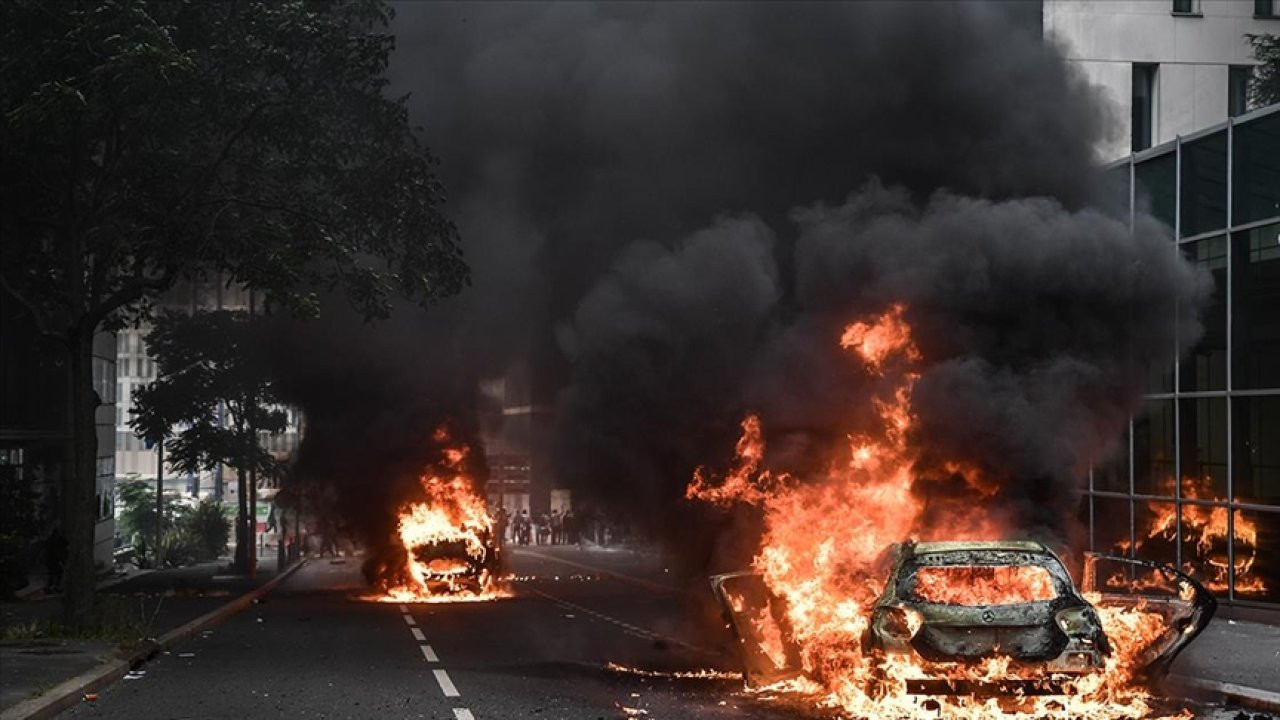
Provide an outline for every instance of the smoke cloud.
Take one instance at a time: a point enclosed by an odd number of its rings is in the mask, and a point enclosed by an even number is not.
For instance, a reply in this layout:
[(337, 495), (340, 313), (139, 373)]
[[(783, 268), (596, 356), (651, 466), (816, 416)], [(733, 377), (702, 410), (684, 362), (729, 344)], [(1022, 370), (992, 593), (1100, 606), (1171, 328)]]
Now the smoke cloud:
[(1111, 112), (1041, 38), (1034, 3), (749, 3), (682, 4), (405, 3), (397, 7), (393, 91), (410, 93), (414, 116), (437, 155), (475, 280), (472, 289), (423, 315), (411, 312), (371, 329), (347, 318), (302, 331), (290, 342), (294, 397), (312, 420), (303, 464), (339, 483), (352, 514), (385, 515), (390, 491), (372, 489), (428, 456), (430, 427), (445, 417), (473, 431), (482, 422), (473, 382), (527, 361), (556, 400), (555, 465), (558, 483), (658, 524), (687, 510), (674, 503), (694, 467), (725, 456), (745, 410), (761, 412), (780, 463), (804, 470), (865, 413), (865, 377), (836, 347), (841, 325), (904, 301), (928, 362), (915, 392), (921, 446), (993, 469), (1011, 479), (1007, 502), (1035, 507), (1064, 500), (1085, 466), (1105, 456), (1137, 399), (1145, 365), (1169, 359), (1195, 339), (1208, 281), (1175, 253), (1165, 228), (1149, 218), (1120, 216), (1096, 169), (1092, 148), (1112, 131)]

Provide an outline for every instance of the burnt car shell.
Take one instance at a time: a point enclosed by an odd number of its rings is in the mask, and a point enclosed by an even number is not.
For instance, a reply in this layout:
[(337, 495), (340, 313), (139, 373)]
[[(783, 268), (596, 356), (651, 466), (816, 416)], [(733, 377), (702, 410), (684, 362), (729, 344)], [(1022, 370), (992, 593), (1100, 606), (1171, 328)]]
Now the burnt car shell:
[(431, 592), (475, 592), (482, 589), (487, 579), (496, 572), (499, 552), (492, 542), (486, 540), (481, 548), (463, 540), (447, 540), (416, 545), (411, 550), (415, 559), (427, 569), (423, 578)]
[[(1077, 591), (1065, 567), (1053, 552), (1039, 543), (1028, 541), (966, 542), (905, 543), (896, 547), (896, 557), (884, 591), (874, 606), (863, 647), (874, 653), (915, 654), (926, 668), (933, 663), (971, 663), (995, 656), (1006, 656), (1015, 661), (1010, 670), (1016, 673), (1019, 666), (1035, 666), (1040, 673), (1071, 675), (1102, 668), (1109, 644), (1092, 605)], [(926, 601), (917, 592), (917, 582), (921, 573), (934, 568), (963, 570), (1004, 568), (1031, 569), (1048, 577), (1052, 592), (1044, 597), (997, 604), (966, 604)], [(908, 683), (908, 692), (935, 694), (956, 692), (968, 694), (973, 688), (925, 679)], [(1050, 676), (1021, 684), (1013, 691), (1025, 693), (1055, 693), (1061, 686)], [(1007, 688), (992, 688), (1002, 694), (1009, 692)]]
[[(896, 652), (913, 653), (922, 658), (922, 665), (964, 663), (998, 654), (1014, 656), (1009, 679), (991, 683), (974, 683), (926, 676), (908, 682), (906, 692), (924, 695), (1005, 695), (1060, 694), (1070, 687), (1054, 677), (1069, 678), (1096, 669), (1108, 651), (1108, 641), (1096, 615), (1096, 607), (1144, 607), (1161, 611), (1168, 629), (1140, 654), (1144, 675), (1158, 681), (1178, 653), (1209, 623), (1217, 604), (1211, 594), (1195, 580), (1170, 566), (1087, 552), (1082, 583), (1078, 589), (1055, 554), (1039, 543), (1019, 541), (901, 544), (890, 547), (885, 590), (873, 607), (870, 628), (863, 638), (863, 651), (873, 655)], [(737, 640), (747, 686), (761, 687), (805, 674), (786, 619), (785, 603), (768, 589), (759, 573), (747, 571), (711, 577), (712, 588), (723, 608), (727, 623)], [(919, 603), (900, 596), (904, 578), (925, 563), (948, 560), (961, 565), (1007, 565), (1025, 562), (1045, 569), (1053, 578), (1056, 597), (1039, 602), (981, 607)], [(1015, 675), (1018, 665), (1050, 669), (1034, 680), (1021, 680)], [(1092, 604), (1081, 593), (1094, 593)]]

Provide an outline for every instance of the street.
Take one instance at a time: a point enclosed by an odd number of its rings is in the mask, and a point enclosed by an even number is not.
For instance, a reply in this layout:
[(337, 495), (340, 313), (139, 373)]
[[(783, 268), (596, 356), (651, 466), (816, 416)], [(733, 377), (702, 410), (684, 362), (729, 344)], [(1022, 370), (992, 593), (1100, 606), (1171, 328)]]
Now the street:
[[(485, 603), (399, 605), (359, 601), (363, 587), (358, 559), (314, 560), (260, 603), (145, 666), (141, 678), (123, 680), (66, 714), (71, 717), (135, 718), (272, 717), (345, 718), (394, 717), (464, 719), (522, 717), (567, 718), (626, 717), (628, 712), (653, 717), (790, 717), (741, 695), (741, 681), (727, 674), (715, 679), (675, 678), (664, 673), (705, 669), (732, 670), (732, 659), (706, 648), (679, 645), (679, 628), (666, 619), (680, 616), (677, 596), (619, 580), (585, 576), (573, 566), (512, 552), (516, 597)], [(643, 674), (609, 669), (610, 662), (656, 674)]]
[[(666, 591), (644, 578), (602, 576), (543, 551), (516, 550), (509, 553), (514, 597), (491, 602), (404, 605), (364, 601), (358, 558), (315, 559), (262, 601), (144, 666), (141, 673), (113, 684), (93, 702), (82, 702), (64, 716), (82, 718), (224, 718), (247, 717), (481, 719), (523, 717), (585, 719), (631, 717), (674, 718), (789, 718), (828, 717), (817, 709), (785, 708), (744, 692), (723, 637), (707, 636), (690, 617), (688, 595)], [(1196, 707), (1196, 717), (1235, 717), (1236, 709)], [(628, 567), (626, 558), (590, 557), (598, 565)], [(677, 673), (708, 670), (707, 677), (682, 677)]]

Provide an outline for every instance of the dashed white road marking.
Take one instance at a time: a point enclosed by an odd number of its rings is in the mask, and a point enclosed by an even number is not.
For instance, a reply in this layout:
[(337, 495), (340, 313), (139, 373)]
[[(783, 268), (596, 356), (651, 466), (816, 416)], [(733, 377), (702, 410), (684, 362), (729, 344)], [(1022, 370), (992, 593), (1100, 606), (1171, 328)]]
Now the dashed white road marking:
[(398, 609), (403, 613), (408, 613), (408, 609), (406, 605), (402, 604), (398, 604)]
[(468, 708), (455, 708), (453, 709), (455, 720), (475, 720), (474, 716)]
[(435, 669), (434, 675), (445, 697), (458, 697), (460, 694), (444, 669)]
[(416, 640), (420, 642), (425, 641), (425, 636), (420, 628), (416, 627), (411, 627), (411, 632), (413, 636)]
[(415, 626), (416, 622), (412, 615), (406, 614), (403, 617), (408, 626)]
[(439, 662), (439, 659), (433, 649), (430, 645), (422, 645), (420, 647), (425, 659), (429, 662)]

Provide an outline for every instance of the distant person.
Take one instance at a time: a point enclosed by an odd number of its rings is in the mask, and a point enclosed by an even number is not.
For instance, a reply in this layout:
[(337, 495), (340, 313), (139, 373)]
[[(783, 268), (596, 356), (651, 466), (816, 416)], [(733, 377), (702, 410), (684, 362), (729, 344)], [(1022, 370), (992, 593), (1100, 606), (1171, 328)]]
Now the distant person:
[(530, 520), (527, 509), (522, 509), (517, 519), (516, 530), (518, 544), (526, 546), (530, 544)]
[(52, 593), (61, 590), (64, 567), (69, 553), (69, 543), (56, 525), (46, 539), (44, 545), (44, 550), (46, 569), (46, 592)]
[(551, 545), (559, 545), (563, 543), (563, 528), (561, 512), (557, 509), (552, 511), (550, 518), (551, 540)]
[(539, 517), (538, 529), (537, 531), (539, 544), (549, 544), (551, 528), (550, 525), (550, 518), (548, 514), (544, 512)]
[(562, 525), (564, 532), (566, 544), (575, 545), (579, 544), (577, 521), (573, 511), (570, 507), (565, 512), (562, 518)]

